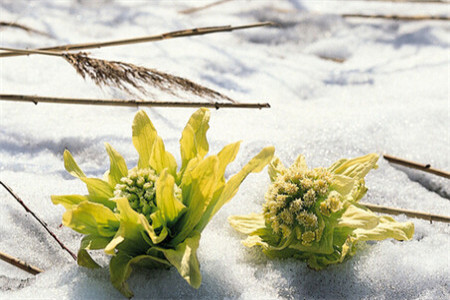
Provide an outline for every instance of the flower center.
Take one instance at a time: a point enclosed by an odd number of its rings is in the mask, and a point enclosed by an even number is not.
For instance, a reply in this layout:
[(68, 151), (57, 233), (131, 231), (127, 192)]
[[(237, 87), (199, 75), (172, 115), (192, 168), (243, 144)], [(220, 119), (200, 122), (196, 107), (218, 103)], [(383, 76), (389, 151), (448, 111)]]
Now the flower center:
[(323, 229), (323, 225), (322, 214), (328, 216), (333, 212), (340, 208), (340, 195), (336, 192), (330, 192), (330, 186), (333, 180), (333, 176), (329, 171), (324, 168), (311, 169), (290, 167), (285, 173), (278, 176), (269, 188), (265, 196), (266, 202), (263, 207), (266, 222), (271, 225), (273, 231), (277, 234), (281, 234), (284, 238), (288, 238), (294, 233), (299, 241), (304, 245), (310, 245), (314, 241), (319, 241), (322, 235)]
[[(156, 202), (156, 183), (159, 177), (154, 170), (150, 168), (144, 169), (130, 169), (127, 177), (123, 177), (115, 187), (114, 193), (115, 197), (123, 197), (127, 198), (132, 209), (139, 213), (143, 214), (152, 225), (151, 214), (157, 209)], [(181, 189), (175, 184), (175, 197), (180, 200), (181, 198)]]

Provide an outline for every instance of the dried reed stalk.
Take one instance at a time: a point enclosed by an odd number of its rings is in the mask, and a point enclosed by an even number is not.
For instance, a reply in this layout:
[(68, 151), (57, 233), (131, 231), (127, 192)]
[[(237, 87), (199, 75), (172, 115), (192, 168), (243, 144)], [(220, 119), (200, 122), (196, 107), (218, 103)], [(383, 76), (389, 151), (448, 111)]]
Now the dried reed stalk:
[(49, 37), (49, 34), (46, 33), (32, 28), (24, 25), (13, 22), (8, 22), (0, 21), (0, 27), (10, 27), (20, 29), (25, 31), (29, 33), (33, 33)]
[(450, 172), (444, 171), (438, 169), (432, 168), (430, 164), (421, 164), (416, 162), (410, 161), (393, 156), (384, 153), (383, 157), (391, 163), (397, 164), (411, 168), (417, 169), (420, 170), (450, 179)]
[(232, 1), (233, 0), (220, 0), (202, 6), (191, 8), (179, 11), (179, 13), (186, 14), (190, 14), (203, 10), (216, 6)]
[(2, 252), (0, 252), (0, 259), (8, 263), (25, 271), (31, 274), (36, 275), (43, 272), (44, 271), (39, 268), (34, 266), (27, 263), (26, 262), (7, 254)]
[(338, 63), (344, 63), (345, 61), (345, 59), (343, 58), (330, 57), (328, 56), (319, 55), (318, 57), (324, 60), (327, 60), (332, 61)]
[(173, 95), (177, 95), (177, 91), (181, 90), (202, 97), (219, 100), (226, 100), (235, 103), (230, 97), (181, 77), (162, 72), (152, 68), (145, 68), (128, 63), (91, 58), (85, 53), (59, 53), (50, 51), (17, 49), (0, 47), (0, 50), (13, 50), (17, 52), (54, 56), (59, 56), (63, 58), (74, 67), (78, 74), (84, 78), (89, 77), (99, 86), (113, 86), (123, 90), (132, 95), (137, 96), (129, 87), (132, 87), (144, 94), (148, 94), (146, 85), (152, 86), (162, 91)]
[(371, 1), (388, 2), (392, 2), (415, 3), (424, 3), (443, 4), (447, 4), (450, 2), (439, 0), (368, 0)]
[(90, 99), (50, 97), (10, 94), (0, 94), (0, 100), (23, 102), (31, 102), (35, 104), (41, 103), (71, 104), (93, 105), (108, 106), (116, 106), (137, 107), (141, 106), (154, 107), (207, 107), (219, 109), (220, 108), (270, 108), (270, 103), (224, 103), (216, 102), (212, 103), (204, 102), (183, 102), (161, 101), (135, 100), (127, 100), (113, 99), (109, 100), (105, 99)]
[(403, 209), (395, 208), (391, 207), (372, 204), (366, 203), (362, 203), (360, 202), (359, 204), (364, 206), (375, 212), (391, 214), (396, 215), (404, 214), (408, 216), (409, 217), (418, 218), (426, 220), (429, 220), (430, 222), (435, 221), (450, 223), (450, 217), (442, 215), (432, 214), (418, 211)]
[(379, 19), (383, 19), (407, 21), (413, 21), (432, 20), (436, 20), (449, 21), (450, 17), (448, 16), (442, 16), (420, 15), (403, 16), (399, 15), (378, 15), (358, 14), (342, 14), (341, 16), (344, 18), (362, 18)]
[(69, 253), (75, 261), (77, 260), (77, 256), (66, 247), (56, 236), (48, 227), (46, 223), (41, 220), (33, 211), (28, 208), (18, 195), (15, 194), (11, 188), (2, 181), (0, 181), (0, 185), (1, 185), (18, 201), (21, 206), (37, 220), (52, 237), (61, 247), (61, 248)]
[[(204, 27), (182, 30), (155, 35), (136, 38), (116, 40), (101, 42), (89, 43), (73, 44), (69, 44), (51, 47), (40, 48), (34, 50), (40, 50), (58, 52), (62, 52), (74, 50), (82, 50), (105, 47), (141, 43), (148, 42), (152, 42), (175, 38), (202, 35), (221, 32), (227, 32), (258, 27), (275, 25), (273, 22), (261, 22), (238, 26), (225, 25), (227, 26)], [(27, 55), (32, 53), (28, 53), (13, 51), (2, 53), (0, 53), (0, 57)]]

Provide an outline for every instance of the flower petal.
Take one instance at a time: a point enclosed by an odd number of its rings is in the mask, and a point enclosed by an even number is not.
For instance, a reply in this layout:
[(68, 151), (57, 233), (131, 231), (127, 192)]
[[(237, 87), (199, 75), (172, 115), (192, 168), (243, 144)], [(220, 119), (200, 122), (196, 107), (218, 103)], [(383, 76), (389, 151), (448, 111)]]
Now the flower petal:
[(377, 153), (373, 153), (363, 156), (351, 159), (342, 159), (336, 162), (331, 166), (328, 169), (330, 172), (347, 176), (357, 180), (363, 179), (371, 169), (376, 168), (376, 163), (379, 157)]
[(128, 174), (128, 169), (126, 163), (124, 159), (110, 144), (106, 143), (105, 144), (106, 150), (109, 156), (110, 160), (110, 169), (108, 175), (108, 180), (111, 186), (113, 187), (118, 183), (119, 183), (121, 178), (127, 176)]
[(147, 114), (141, 109), (136, 115), (133, 122), (132, 129), (132, 140), (135, 147), (139, 155), (138, 168), (147, 168), (150, 166), (149, 162), (151, 154), (153, 148), (153, 144), (157, 136), (157, 133), (155, 128), (151, 122)]

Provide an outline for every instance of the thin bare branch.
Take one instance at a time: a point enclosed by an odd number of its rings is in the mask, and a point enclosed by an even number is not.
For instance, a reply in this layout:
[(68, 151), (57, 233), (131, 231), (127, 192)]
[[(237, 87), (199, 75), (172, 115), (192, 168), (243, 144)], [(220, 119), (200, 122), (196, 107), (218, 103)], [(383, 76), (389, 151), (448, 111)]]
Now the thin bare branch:
[(366, 203), (360, 203), (359, 204), (364, 206), (375, 212), (391, 214), (396, 215), (404, 214), (409, 217), (418, 218), (431, 221), (429, 222), (436, 221), (450, 223), (450, 217), (442, 215), (432, 214), (424, 212), (417, 211), (397, 208), (391, 207), (372, 204)]
[(31, 274), (36, 275), (43, 272), (44, 271), (39, 268), (34, 266), (27, 263), (26, 262), (19, 259), (8, 254), (1, 252), (0, 253), (0, 259), (10, 264), (27, 272)]
[(37, 220), (52, 237), (61, 247), (61, 248), (69, 253), (75, 261), (77, 260), (77, 256), (66, 247), (56, 236), (48, 227), (46, 223), (41, 220), (35, 213), (28, 208), (18, 195), (15, 194), (11, 188), (2, 181), (0, 181), (0, 184), (18, 201), (21, 206)]
[(207, 107), (219, 109), (220, 108), (255, 108), (259, 109), (264, 108), (270, 108), (270, 103), (224, 103), (216, 102), (212, 103), (204, 102), (185, 102), (163, 101), (139, 100), (104, 99), (69, 98), (24, 95), (10, 94), (0, 94), (0, 101), (4, 100), (5, 101), (30, 102), (35, 104), (42, 103), (71, 104), (93, 105), (108, 106), (115, 106), (138, 107), (142, 106), (151, 107)]
[(405, 16), (399, 15), (380, 15), (358, 14), (342, 14), (341, 16), (344, 18), (359, 18), (380, 19), (387, 19), (391, 20), (408, 21), (413, 21), (434, 20), (449, 21), (450, 17), (448, 16), (443, 16), (421, 15), (408, 15), (410, 16), (403, 15)]
[[(51, 47), (40, 48), (35, 50), (45, 50), (57, 52), (62, 52), (76, 50), (82, 50), (106, 47), (132, 44), (148, 42), (154, 42), (169, 39), (182, 37), (202, 35), (221, 32), (227, 32), (258, 27), (275, 25), (273, 22), (260, 22), (239, 26), (233, 26), (229, 25), (225, 26), (205, 27), (182, 30), (155, 35), (136, 38), (115, 40), (103, 42), (87, 43), (73, 44), (69, 44)], [(8, 51), (10, 52), (0, 53), (0, 57), (28, 55), (22, 52)]]
[(450, 172), (445, 171), (433, 168), (432, 168), (430, 164), (421, 164), (416, 162), (410, 161), (400, 158), (386, 154), (382, 156), (391, 163), (397, 164), (411, 168), (417, 169), (426, 172), (434, 174), (445, 178), (450, 179)]
[(204, 5), (187, 9), (179, 11), (179, 13), (186, 14), (190, 14), (203, 10), (216, 6), (232, 1), (233, 0), (220, 0)]
[(37, 30), (27, 26), (13, 22), (8, 22), (0, 21), (0, 27), (8, 27), (20, 29), (25, 31), (29, 33), (32, 33), (41, 35), (49, 37), (49, 34), (46, 33), (39, 30)]

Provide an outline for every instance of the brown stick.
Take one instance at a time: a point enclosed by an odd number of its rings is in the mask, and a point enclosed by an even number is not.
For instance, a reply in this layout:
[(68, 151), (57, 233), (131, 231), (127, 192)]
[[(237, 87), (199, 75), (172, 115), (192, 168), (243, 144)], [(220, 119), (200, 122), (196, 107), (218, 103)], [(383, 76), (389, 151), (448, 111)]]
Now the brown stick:
[(450, 223), (450, 217), (442, 215), (433, 214), (424, 212), (417, 211), (404, 209), (390, 207), (366, 203), (362, 203), (358, 203), (368, 208), (373, 211), (377, 212), (390, 214), (397, 215), (404, 214), (409, 217), (418, 218), (431, 221), (429, 222), (436, 221)]
[(37, 96), (26, 95), (6, 94), (0, 94), (0, 100), (24, 102), (31, 102), (35, 104), (42, 103), (74, 104), (91, 105), (102, 105), (136, 107), (142, 106), (153, 107), (207, 107), (219, 109), (220, 108), (270, 108), (270, 103), (236, 103), (204, 102), (184, 102), (137, 100), (127, 100), (113, 99), (109, 100), (105, 99), (68, 98)]
[(233, 0), (219, 0), (202, 6), (191, 8), (179, 11), (179, 13), (185, 14), (189, 14), (193, 13), (210, 8), (216, 6), (232, 1)]
[(388, 2), (398, 2), (420, 3), (424, 3), (441, 4), (446, 4), (450, 3), (445, 1), (439, 0), (368, 0), (371, 1)]
[(430, 173), (449, 179), (450, 179), (450, 172), (444, 171), (438, 169), (432, 168), (430, 164), (422, 164), (411, 161), (406, 160), (386, 154), (382, 156), (391, 163), (397, 164), (411, 168), (417, 169)]
[(332, 61), (338, 63), (344, 63), (345, 61), (345, 59), (343, 58), (332, 57), (320, 55), (318, 55), (318, 57), (324, 60), (327, 60)]
[[(201, 35), (220, 32), (226, 32), (257, 27), (274, 25), (274, 22), (261, 22), (238, 26), (227, 26), (205, 27), (175, 31), (156, 35), (137, 38), (125, 39), (93, 43), (70, 44), (52, 47), (48, 47), (36, 49), (34, 50), (45, 50), (59, 52), (74, 50), (90, 49), (113, 46), (132, 44), (148, 42), (152, 42), (175, 38)], [(28, 55), (24, 53), (11, 51), (10, 52), (0, 53), (0, 57)]]
[(25, 271), (34, 275), (36, 275), (43, 272), (43, 270), (39, 269), (39, 268), (29, 264), (24, 261), (2, 252), (0, 252), (0, 259)]
[(18, 195), (15, 194), (11, 188), (2, 181), (0, 181), (0, 184), (18, 201), (26, 211), (32, 215), (45, 229), (61, 247), (61, 248), (69, 253), (75, 261), (77, 260), (77, 256), (66, 247), (56, 236), (48, 227), (46, 223), (42, 221), (39, 217), (37, 217), (35, 213), (28, 208)]
[(0, 21), (0, 27), (8, 27), (17, 28), (25, 31), (29, 33), (33, 33), (38, 34), (49, 37), (49, 34), (46, 33), (29, 27), (24, 25), (19, 24), (14, 22), (8, 22)]
[(377, 15), (357, 14), (342, 14), (341, 16), (344, 18), (361, 18), (382, 19), (398, 20), (407, 21), (413, 21), (432, 20), (436, 20), (449, 21), (450, 17), (448, 16), (442, 16), (420, 15), (409, 16), (391, 15)]

